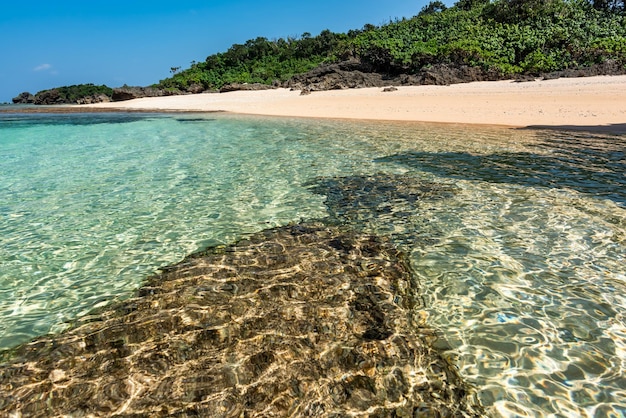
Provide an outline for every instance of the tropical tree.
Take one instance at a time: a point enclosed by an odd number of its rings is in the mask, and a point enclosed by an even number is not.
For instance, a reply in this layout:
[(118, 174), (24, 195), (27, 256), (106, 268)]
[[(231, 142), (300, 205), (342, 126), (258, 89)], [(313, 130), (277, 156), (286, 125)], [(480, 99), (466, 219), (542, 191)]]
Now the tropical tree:
[(594, 8), (598, 10), (615, 12), (618, 11), (624, 11), (625, 4), (623, 0), (591, 0)]
[(447, 7), (443, 2), (439, 1), (431, 1), (430, 3), (422, 8), (419, 14), (420, 15), (430, 14), (434, 13), (441, 12), (447, 9)]

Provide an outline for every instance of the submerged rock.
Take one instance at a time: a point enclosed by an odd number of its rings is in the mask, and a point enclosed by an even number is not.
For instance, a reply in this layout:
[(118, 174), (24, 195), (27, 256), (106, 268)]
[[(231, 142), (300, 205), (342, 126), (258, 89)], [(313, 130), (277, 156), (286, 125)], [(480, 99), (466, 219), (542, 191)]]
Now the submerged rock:
[(311, 192), (325, 196), (324, 203), (327, 207), (329, 220), (335, 224), (348, 225), (353, 229), (391, 238), (395, 244), (402, 248), (410, 248), (421, 243), (431, 245), (437, 242), (442, 235), (440, 228), (428, 218), (428, 212), (423, 212), (422, 203), (453, 198), (458, 190), (451, 184), (427, 181), (407, 174), (376, 173), (369, 175), (359, 175), (328, 177), (320, 177), (306, 184)]
[(64, 415), (79, 416), (201, 416), (224, 417), (255, 416), (479, 416), (481, 411), (456, 372), (430, 345), (435, 336), (420, 320), (420, 297), (404, 256), (384, 239), (351, 233), (319, 224), (302, 224), (263, 231), (232, 246), (211, 249), (194, 255), (149, 280), (135, 298), (84, 319), (71, 330), (57, 336), (41, 338), (6, 355), (0, 370), (0, 411), (9, 415), (40, 416)]
[(438, 199), (450, 197), (454, 194), (454, 189), (446, 184), (430, 182), (425, 182), (407, 175), (398, 175), (383, 173), (378, 173), (371, 175), (360, 175), (329, 177), (321, 177), (307, 184), (312, 192), (326, 196), (325, 202), (332, 216), (339, 219), (356, 216), (355, 212), (369, 212), (375, 214), (388, 212), (394, 206), (403, 204), (415, 206), (419, 200), (430, 199)]

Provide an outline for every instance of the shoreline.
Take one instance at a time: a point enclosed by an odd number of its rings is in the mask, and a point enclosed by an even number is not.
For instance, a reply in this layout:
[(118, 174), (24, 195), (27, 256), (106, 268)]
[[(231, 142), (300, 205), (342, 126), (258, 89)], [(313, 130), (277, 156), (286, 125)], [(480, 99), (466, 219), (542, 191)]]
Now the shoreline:
[(443, 86), (401, 86), (391, 92), (383, 92), (383, 88), (369, 88), (321, 91), (302, 96), (299, 92), (282, 88), (257, 91), (237, 91), (225, 93), (204, 93), (188, 95), (142, 98), (127, 101), (81, 105), (64, 105), (61, 112), (104, 112), (111, 111), (134, 112), (222, 112), (247, 115), (385, 121), (483, 125), (495, 125), (520, 128), (525, 127), (588, 130), (621, 133), (626, 133), (626, 75), (620, 76), (601, 76), (521, 82), (509, 81), (476, 82)]

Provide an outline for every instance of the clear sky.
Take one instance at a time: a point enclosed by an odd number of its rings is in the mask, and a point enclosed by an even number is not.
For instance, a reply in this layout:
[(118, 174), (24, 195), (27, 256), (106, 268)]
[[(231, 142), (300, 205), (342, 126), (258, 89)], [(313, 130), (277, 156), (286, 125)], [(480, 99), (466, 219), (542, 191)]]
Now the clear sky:
[(233, 43), (243, 43), (247, 40), (261, 36), (271, 39), (291, 36), (296, 37), (307, 31), (315, 36), (325, 28), (338, 33), (361, 28), (367, 23), (379, 25), (396, 18), (415, 16), (429, 0), (328, 0), (300, 1), (272, 0), (263, 2), (247, 0), (214, 1), (184, 0), (106, 0), (24, 0), (18, 1), (4, 1), (0, 13), (0, 103), (7, 102), (23, 91), (35, 92), (58, 86), (86, 83), (103, 84), (113, 87), (124, 85), (148, 85), (170, 76), (170, 67), (188, 68), (191, 61), (202, 61), (209, 55), (227, 50)]

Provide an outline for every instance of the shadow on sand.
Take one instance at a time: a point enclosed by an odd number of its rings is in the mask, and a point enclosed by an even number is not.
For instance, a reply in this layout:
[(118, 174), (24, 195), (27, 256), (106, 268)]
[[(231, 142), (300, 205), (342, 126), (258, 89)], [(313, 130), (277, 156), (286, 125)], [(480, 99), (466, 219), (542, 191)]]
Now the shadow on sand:
[(414, 169), (423, 170), (447, 177), (498, 183), (507, 183), (533, 187), (567, 188), (613, 201), (626, 208), (626, 138), (617, 136), (595, 136), (584, 133), (542, 131), (537, 133), (540, 140), (535, 146), (538, 152), (509, 152), (482, 155), (463, 152), (431, 153), (427, 152), (406, 152), (377, 159), (376, 162), (388, 162), (401, 164)]
[(583, 132), (611, 134), (626, 134), (626, 123), (617, 123), (619, 124), (597, 125), (532, 125), (520, 129), (541, 130), (569, 131), (574, 132)]

